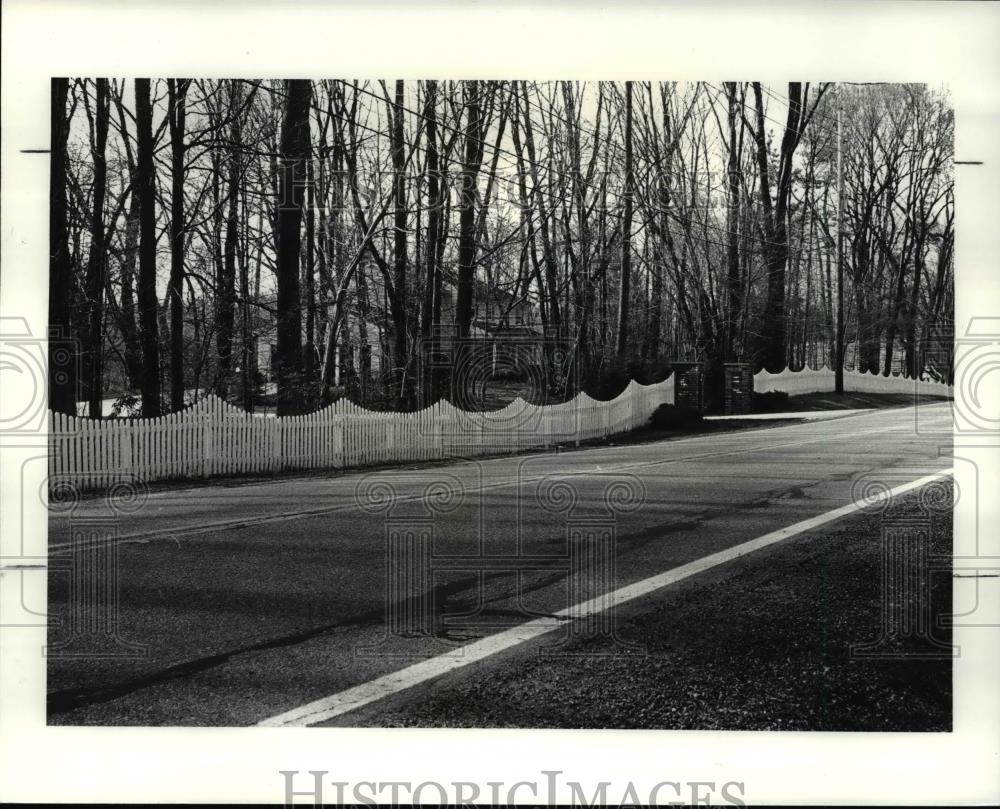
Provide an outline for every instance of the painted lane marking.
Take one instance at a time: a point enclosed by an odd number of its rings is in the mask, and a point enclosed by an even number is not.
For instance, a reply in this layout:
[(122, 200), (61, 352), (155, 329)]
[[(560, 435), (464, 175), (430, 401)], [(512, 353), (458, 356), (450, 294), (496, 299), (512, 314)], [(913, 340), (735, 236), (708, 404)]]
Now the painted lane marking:
[(461, 656), (451, 653), (431, 658), (259, 722), (259, 726), (280, 727), (301, 727), (318, 724), (472, 664), (539, 637), (565, 625), (559, 618), (582, 619), (639, 598), (690, 577), (854, 513), (864, 508), (951, 475), (954, 471), (950, 467), (880, 493), (862, 505), (853, 503), (805, 520), (618, 589), (602, 596), (572, 606), (556, 613), (554, 617), (536, 619), (461, 647)]

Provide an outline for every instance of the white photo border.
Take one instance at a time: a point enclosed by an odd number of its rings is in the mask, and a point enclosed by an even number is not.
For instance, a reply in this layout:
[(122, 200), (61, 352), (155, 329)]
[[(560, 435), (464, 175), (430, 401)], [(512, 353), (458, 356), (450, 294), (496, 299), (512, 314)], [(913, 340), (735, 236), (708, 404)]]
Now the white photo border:
[[(973, 317), (996, 317), (1000, 304), (1000, 4), (972, 2), (638, 3), (625, 4), (500, 2), (401, 4), (166, 2), (148, 3), (5, 0), (3, 4), (2, 97), (2, 256), (0, 316), (23, 319), (32, 334), (45, 334), (47, 294), (48, 157), (21, 151), (48, 148), (49, 80), (53, 76), (566, 78), (570, 79), (922, 81), (949, 85), (956, 109), (956, 160), (982, 163), (957, 166), (956, 331), (960, 334)], [(825, 733), (795, 732), (422, 730), (46, 727), (44, 626), (25, 626), (25, 604), (45, 604), (45, 576), (0, 570), (0, 799), (7, 801), (214, 802), (282, 802), (285, 770), (326, 770), (333, 781), (538, 781), (543, 770), (562, 770), (561, 781), (634, 783), (642, 796), (658, 781), (742, 782), (747, 804), (809, 803), (948, 804), (1000, 802), (996, 765), (1000, 754), (1000, 579), (983, 579), (978, 613), (990, 627), (957, 629), (952, 733)], [(0, 556), (45, 559), (46, 515), (40, 503), (20, 513), (21, 486), (41, 487), (44, 465), (28, 463), (46, 449), (43, 432), (4, 439), (0, 469)], [(981, 494), (998, 490), (997, 448), (985, 441), (961, 449), (977, 466)], [(999, 557), (997, 497), (979, 497), (980, 554)], [(975, 522), (964, 497), (956, 512), (956, 550), (968, 541)], [(1000, 414), (997, 373), (979, 391)]]

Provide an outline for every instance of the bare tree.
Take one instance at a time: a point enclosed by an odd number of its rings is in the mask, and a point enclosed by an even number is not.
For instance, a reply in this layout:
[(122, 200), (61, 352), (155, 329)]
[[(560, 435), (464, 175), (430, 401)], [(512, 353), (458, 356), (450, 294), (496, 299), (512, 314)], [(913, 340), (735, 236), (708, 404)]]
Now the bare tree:
[[(787, 331), (785, 304), (785, 274), (789, 251), (787, 217), (791, 190), (794, 153), (828, 86), (822, 85), (809, 107), (809, 83), (788, 82), (788, 112), (782, 135), (776, 174), (772, 174), (769, 165), (762, 89), (760, 82), (753, 82), (756, 124), (752, 131), (755, 140), (759, 177), (759, 193), (764, 223), (762, 243), (767, 275), (767, 288), (764, 308), (760, 320), (757, 363), (774, 371), (782, 370), (786, 365)], [(775, 190), (772, 199), (772, 177)]]
[[(835, 193), (825, 88), (789, 84), (788, 115), (772, 123), (764, 98), (787, 103), (760, 84), (568, 82), (301, 82), (174, 80), (137, 83), (134, 108), (122, 82), (70, 81), (62, 100), (65, 128), (53, 121), (54, 144), (63, 138), (61, 193), (53, 183), (52, 283), (68, 294), (53, 297), (52, 322), (85, 345), (84, 395), (96, 415), (102, 388), (120, 397), (137, 386), (149, 415), (159, 410), (160, 351), (169, 357), (170, 408), (181, 407), (191, 385), (229, 397), (239, 384), (247, 410), (260, 392), (257, 359), (270, 353), (281, 413), (299, 412), (338, 388), (371, 407), (408, 408), (442, 394), (449, 350), (435, 351), (436, 375), (416, 372), (442, 330), (500, 342), (506, 329), (522, 336), (535, 329), (551, 392), (573, 393), (564, 371), (595, 395), (614, 396), (630, 378), (661, 378), (671, 358), (701, 359), (717, 404), (725, 360), (749, 357), (770, 367), (813, 362), (830, 351), (833, 315), (833, 210), (843, 201), (846, 239), (845, 332), (868, 370), (922, 372), (924, 342), (950, 320), (952, 272), (951, 124), (945, 97), (916, 85), (851, 88), (842, 93), (847, 121), (844, 195)], [(171, 247), (157, 276), (156, 241), (165, 232)], [(567, 370), (555, 335), (574, 341)]]

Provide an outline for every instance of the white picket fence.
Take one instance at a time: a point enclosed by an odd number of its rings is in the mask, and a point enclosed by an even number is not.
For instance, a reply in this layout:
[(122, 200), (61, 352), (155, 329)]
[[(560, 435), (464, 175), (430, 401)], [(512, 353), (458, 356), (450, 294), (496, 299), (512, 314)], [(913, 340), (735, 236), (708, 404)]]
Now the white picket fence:
[(443, 401), (415, 413), (374, 412), (343, 399), (313, 414), (276, 418), (253, 416), (211, 395), (182, 411), (154, 419), (94, 420), (50, 412), (50, 486), (66, 482), (79, 489), (103, 488), (119, 481), (149, 481), (295, 470), (333, 469), (451, 458), (477, 457), (569, 443), (627, 431), (644, 424), (658, 404), (673, 401), (673, 378), (646, 387), (633, 381), (616, 399), (602, 403), (582, 393), (568, 403), (536, 407), (519, 398), (496, 412), (467, 412)]
[[(576, 442), (628, 431), (644, 424), (659, 404), (675, 400), (673, 377), (646, 387), (633, 381), (616, 399), (602, 403), (583, 393), (565, 404), (534, 406), (519, 398), (495, 412), (467, 412), (443, 401), (415, 413), (374, 412), (343, 399), (313, 414), (278, 418), (255, 417), (211, 395), (184, 410), (155, 419), (93, 420), (50, 412), (50, 485), (68, 483), (80, 489), (104, 488), (118, 481), (150, 481), (296, 470), (334, 469), (451, 458), (471, 458)], [(781, 390), (793, 394), (833, 391), (833, 371), (825, 369), (756, 374), (755, 391)], [(849, 372), (845, 372), (846, 391), (950, 395), (950, 387), (938, 383)]]

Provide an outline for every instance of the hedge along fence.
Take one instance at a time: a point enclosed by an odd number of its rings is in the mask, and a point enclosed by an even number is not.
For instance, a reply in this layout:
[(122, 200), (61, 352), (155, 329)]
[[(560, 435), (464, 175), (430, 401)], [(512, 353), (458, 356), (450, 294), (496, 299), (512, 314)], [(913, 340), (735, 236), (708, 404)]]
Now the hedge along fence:
[[(120, 481), (152, 481), (298, 470), (329, 469), (502, 454), (614, 435), (644, 425), (659, 404), (674, 402), (674, 377), (645, 387), (633, 380), (615, 400), (600, 402), (583, 393), (565, 403), (537, 407), (519, 398), (497, 412), (467, 412), (443, 401), (415, 413), (373, 412), (344, 399), (312, 414), (277, 418), (251, 415), (211, 395), (184, 410), (155, 419), (95, 420), (50, 413), (50, 484), (68, 484), (80, 489), (103, 488)], [(947, 385), (898, 377), (883, 377), (849, 371), (844, 374), (846, 391), (949, 396), (952, 389)], [(781, 390), (793, 395), (833, 390), (834, 371), (804, 369), (773, 374), (763, 371), (754, 377), (755, 391)]]
[(251, 415), (211, 395), (184, 410), (154, 419), (94, 420), (50, 412), (49, 487), (66, 485), (79, 489), (103, 488), (119, 482), (150, 481), (297, 470), (335, 469), (417, 461), (477, 457), (576, 442), (627, 431), (643, 425), (660, 403), (673, 401), (673, 377), (646, 387), (634, 381), (614, 400), (601, 402), (583, 393), (565, 403), (537, 406), (518, 398), (497, 412), (467, 412), (442, 401), (415, 413), (375, 412), (343, 399), (313, 414), (276, 418)]

